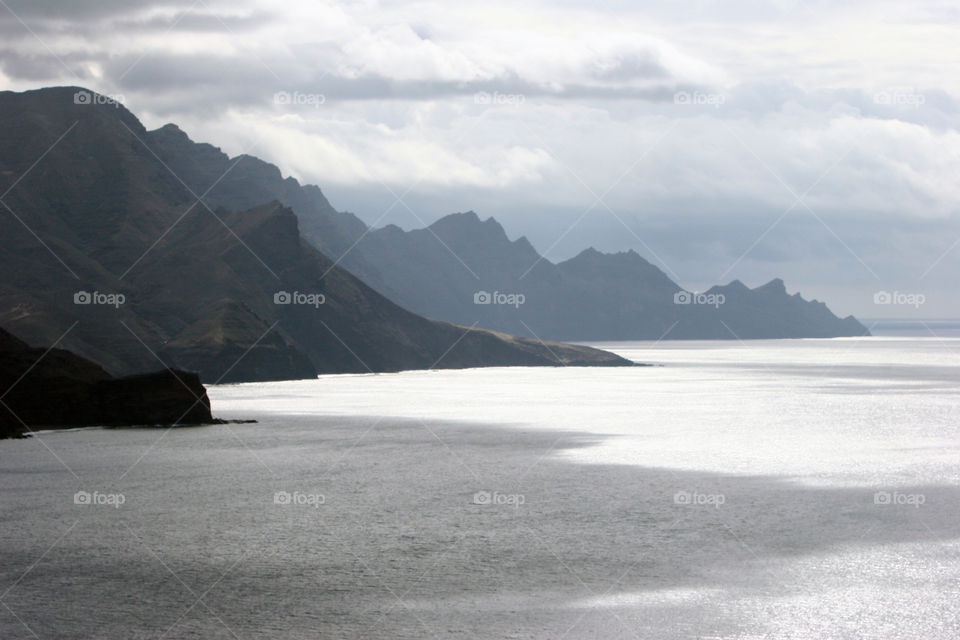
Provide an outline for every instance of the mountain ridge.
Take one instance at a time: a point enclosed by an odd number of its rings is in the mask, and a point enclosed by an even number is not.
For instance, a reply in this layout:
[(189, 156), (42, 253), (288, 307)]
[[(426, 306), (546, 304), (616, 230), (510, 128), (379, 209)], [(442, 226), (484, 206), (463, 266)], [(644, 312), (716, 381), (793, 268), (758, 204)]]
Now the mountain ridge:
[[(212, 205), (251, 205), (257, 198), (255, 185), (274, 194), (298, 214), (304, 238), (386, 297), (415, 312), (431, 317), (511, 333), (558, 340), (717, 339), (824, 337), (866, 335), (870, 332), (852, 316), (837, 319), (821, 301), (806, 301), (799, 294), (789, 295), (780, 277), (752, 289), (737, 280), (710, 288), (707, 293), (729, 295), (735, 304), (710, 311), (695, 304), (675, 304), (674, 296), (684, 290), (634, 249), (608, 254), (589, 246), (568, 260), (555, 263), (542, 256), (524, 235), (512, 241), (501, 223), (492, 216), (483, 218), (472, 210), (449, 214), (420, 229), (404, 230), (393, 224), (371, 229), (354, 215), (337, 211), (315, 185), (302, 185), (293, 178), (284, 178), (276, 165), (229, 157), (221, 153), (216, 163), (205, 171), (226, 171), (232, 163), (247, 163), (246, 184), (240, 189), (228, 177), (207, 194)], [(206, 148), (191, 152), (189, 137), (181, 137), (177, 145), (166, 145), (162, 128), (150, 133), (173, 165), (190, 165)], [(525, 296), (524, 306), (511, 311), (498, 305), (475, 305), (473, 295), (485, 292), (519, 293)]]
[[(299, 217), (273, 195), (292, 199), (314, 197), (321, 192), (305, 189), (254, 157), (239, 158), (229, 172), (216, 173), (211, 167), (226, 157), (212, 145), (198, 147), (177, 129), (166, 127), (150, 133), (121, 105), (75, 101), (80, 88), (64, 87), (18, 93), (0, 92), (0, 190), (14, 215), (0, 216), (0, 325), (36, 344), (52, 344), (62, 337), (64, 347), (118, 375), (142, 373), (164, 365), (199, 372), (203, 382), (230, 382), (314, 377), (317, 373), (398, 371), (403, 369), (487, 366), (627, 365), (626, 360), (599, 350), (499, 335), (482, 329), (423, 318), (396, 305), (302, 239)], [(197, 199), (214, 185), (226, 185), (224, 203)], [(335, 241), (348, 242), (349, 217), (329, 235)], [(168, 148), (189, 145), (190, 154), (170, 154)], [(251, 207), (237, 206), (247, 199), (266, 199)], [(123, 300), (115, 304), (99, 304), (98, 299)]]

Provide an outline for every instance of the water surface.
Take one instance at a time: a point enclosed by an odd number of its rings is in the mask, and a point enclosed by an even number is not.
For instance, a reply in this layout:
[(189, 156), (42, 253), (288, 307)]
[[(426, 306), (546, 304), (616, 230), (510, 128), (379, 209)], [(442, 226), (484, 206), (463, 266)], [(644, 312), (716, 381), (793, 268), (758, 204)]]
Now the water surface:
[[(628, 343), (602, 345), (633, 359), (663, 365), (628, 369), (520, 368), (323, 377), (314, 381), (219, 386), (209, 390), (217, 416), (257, 419), (260, 423), (171, 430), (86, 430), (0, 443), (0, 637), (7, 638), (453, 638), (958, 638), (960, 499), (957, 339), (873, 338), (807, 341)], [(74, 504), (79, 491), (102, 504)]]

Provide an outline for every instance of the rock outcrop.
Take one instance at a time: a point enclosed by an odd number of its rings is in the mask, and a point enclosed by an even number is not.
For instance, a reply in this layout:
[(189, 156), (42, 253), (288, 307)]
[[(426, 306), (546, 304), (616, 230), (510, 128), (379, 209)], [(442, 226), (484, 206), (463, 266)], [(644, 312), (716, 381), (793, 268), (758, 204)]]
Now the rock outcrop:
[(16, 437), (35, 430), (84, 426), (112, 426), (202, 424), (212, 423), (210, 402), (197, 374), (168, 370), (121, 378), (112, 377), (98, 365), (65, 350), (34, 348), (0, 328), (0, 438)]

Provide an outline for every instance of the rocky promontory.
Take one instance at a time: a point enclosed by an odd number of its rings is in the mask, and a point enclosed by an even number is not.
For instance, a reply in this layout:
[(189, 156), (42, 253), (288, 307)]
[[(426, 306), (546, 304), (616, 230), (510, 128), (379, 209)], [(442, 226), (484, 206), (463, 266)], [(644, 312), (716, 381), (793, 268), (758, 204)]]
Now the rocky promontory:
[(91, 426), (111, 426), (205, 424), (213, 422), (209, 400), (197, 374), (168, 369), (150, 373), (119, 378), (112, 377), (98, 365), (66, 350), (34, 348), (0, 328), (0, 439), (20, 436), (39, 429)]

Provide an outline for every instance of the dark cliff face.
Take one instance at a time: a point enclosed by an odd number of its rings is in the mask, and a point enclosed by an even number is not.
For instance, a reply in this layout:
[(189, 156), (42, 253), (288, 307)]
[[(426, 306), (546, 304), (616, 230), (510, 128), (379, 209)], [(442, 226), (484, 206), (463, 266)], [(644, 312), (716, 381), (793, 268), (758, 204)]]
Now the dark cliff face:
[[(752, 290), (737, 282), (709, 290), (726, 298), (723, 305), (676, 304), (674, 297), (682, 289), (660, 270), (633, 251), (607, 255), (591, 249), (557, 265), (541, 257), (524, 237), (511, 242), (503, 228), (492, 218), (482, 220), (473, 212), (452, 214), (426, 228), (406, 232), (394, 226), (370, 230), (353, 215), (335, 211), (317, 187), (282, 178), (279, 168), (247, 156), (231, 159), (215, 148), (191, 142), (179, 128), (168, 126), (148, 134), (166, 163), (196, 178), (195, 190), (231, 169), (207, 196), (213, 205), (243, 209), (274, 198), (296, 212), (304, 238), (381, 293), (407, 309), (434, 318), (508, 332), (561, 340), (710, 339), (798, 338), (867, 335), (867, 330), (853, 318), (838, 319), (824, 304), (788, 294), (779, 279)], [(475, 304), (474, 294), (482, 291), (524, 295), (523, 305)]]
[(205, 390), (196, 374), (181, 371), (167, 370), (124, 378), (113, 378), (98, 365), (64, 350), (33, 348), (0, 328), (0, 387), (3, 391), (0, 400), (0, 438), (13, 437), (38, 429), (97, 425), (108, 426), (202, 424), (211, 422), (210, 404)]
[(301, 232), (306, 236), (323, 238), (323, 242), (315, 247), (333, 260), (344, 258), (343, 264), (354, 274), (363, 277), (365, 269), (349, 249), (366, 230), (366, 225), (352, 214), (336, 211), (319, 188), (313, 185), (301, 185), (293, 178), (284, 178), (279, 168), (250, 155), (231, 158), (218, 148), (206, 143), (195, 143), (175, 125), (170, 124), (147, 133), (145, 139), (161, 160), (174, 171), (195, 194), (204, 196), (204, 201), (212, 208), (222, 208), (233, 211), (242, 211), (273, 201), (279, 202), (295, 211), (299, 219)]
[[(246, 156), (224, 167), (227, 158), (214, 147), (194, 144), (173, 126), (150, 133), (121, 105), (74, 103), (75, 88), (56, 88), (22, 93), (0, 92), (0, 189), (13, 212), (0, 215), (0, 324), (35, 344), (51, 344), (67, 331), (61, 346), (101, 365), (114, 376), (144, 373), (164, 366), (196, 371), (207, 383), (305, 378), (321, 373), (383, 371), (430, 367), (467, 367), (489, 365), (553, 365), (570, 363), (628, 364), (611, 354), (585, 348), (552, 346), (476, 330), (430, 320), (398, 307), (301, 239), (298, 219), (280, 197), (307, 211), (333, 211), (317, 188), (302, 188), (270, 165)], [(351, 242), (348, 216), (340, 219), (329, 239), (334, 244)]]

